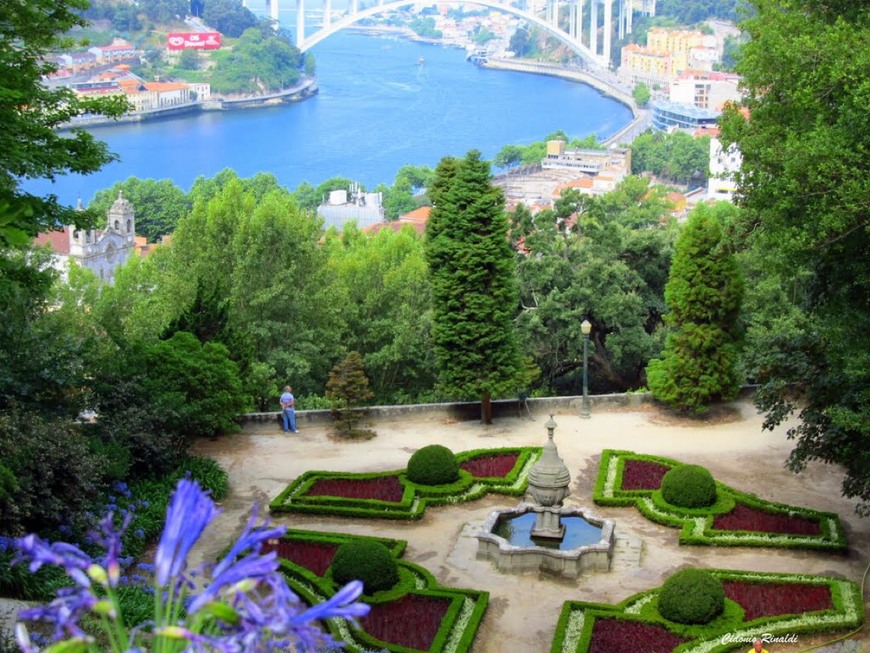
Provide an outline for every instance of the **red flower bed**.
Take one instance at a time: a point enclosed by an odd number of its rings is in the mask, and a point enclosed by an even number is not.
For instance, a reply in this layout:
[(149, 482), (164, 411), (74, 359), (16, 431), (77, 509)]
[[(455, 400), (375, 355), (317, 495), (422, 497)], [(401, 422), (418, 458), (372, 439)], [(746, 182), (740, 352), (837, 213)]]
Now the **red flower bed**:
[(745, 611), (745, 620), (750, 621), (760, 617), (768, 617), (803, 613), (831, 609), (833, 605), (830, 589), (827, 585), (796, 583), (754, 583), (738, 581), (724, 581), (723, 585), (726, 597), (738, 603)]
[(595, 619), (591, 638), (588, 653), (668, 653), (681, 644), (690, 640), (669, 632), (662, 626), (608, 617)]
[(451, 602), (449, 598), (425, 596), (416, 594), (408, 594), (400, 599), (382, 604), (372, 604), (370, 613), (358, 620), (367, 633), (380, 640), (388, 643), (425, 651), (429, 650)]
[(323, 576), (330, 565), (339, 545), (333, 543), (315, 542), (300, 540), (286, 540), (282, 539), (275, 544), (266, 544), (263, 548), (264, 552), (276, 551), (279, 557), (309, 570), (319, 576)]
[(403, 489), (397, 476), (386, 476), (368, 479), (338, 478), (324, 478), (317, 480), (305, 494), (305, 496), (329, 496), (359, 499), (373, 499), (394, 502), (402, 501)]
[(738, 503), (731, 512), (716, 517), (713, 522), (713, 528), (719, 530), (737, 530), (798, 535), (821, 535), (821, 528), (819, 522), (802, 517), (764, 511)]
[(647, 461), (640, 460), (626, 459), (624, 465), (621, 490), (655, 490), (660, 488), (663, 476), (672, 468), (663, 464)]
[(468, 472), (473, 476), (479, 478), (485, 478), (489, 477), (498, 478), (504, 478), (515, 466), (519, 456), (517, 453), (489, 455), (478, 456), (465, 461), (459, 467)]

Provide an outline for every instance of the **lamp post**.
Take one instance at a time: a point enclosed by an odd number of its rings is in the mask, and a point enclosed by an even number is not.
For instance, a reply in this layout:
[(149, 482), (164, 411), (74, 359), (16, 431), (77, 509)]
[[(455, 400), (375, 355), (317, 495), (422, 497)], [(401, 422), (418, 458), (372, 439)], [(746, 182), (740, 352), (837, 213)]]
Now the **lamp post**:
[(592, 324), (585, 318), (581, 325), (581, 331), (584, 337), (583, 356), (583, 396), (582, 405), (580, 413), (580, 418), (590, 418), (590, 410), (588, 394), (588, 352), (589, 336), (591, 332)]

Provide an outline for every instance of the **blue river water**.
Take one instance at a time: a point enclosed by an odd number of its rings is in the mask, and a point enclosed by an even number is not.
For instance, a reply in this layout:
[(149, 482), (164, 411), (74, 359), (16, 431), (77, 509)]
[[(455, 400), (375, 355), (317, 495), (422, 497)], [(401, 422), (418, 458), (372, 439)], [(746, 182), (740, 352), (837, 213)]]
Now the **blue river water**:
[(291, 191), (305, 180), (315, 185), (333, 176), (348, 177), (371, 189), (380, 183), (392, 184), (399, 168), (405, 164), (435, 166), (444, 155), (462, 156), (471, 149), (479, 149), (485, 158), (491, 158), (506, 144), (529, 144), (560, 128), (572, 137), (609, 136), (632, 119), (629, 109), (589, 87), (555, 78), (510, 72), (484, 70), (466, 62), (463, 50), (340, 31), (314, 47), (320, 93), (308, 100), (280, 107), (206, 113), (142, 123), (95, 127), (91, 131), (121, 158), (91, 176), (65, 175), (55, 181), (27, 180), (25, 190), (41, 194), (54, 193), (65, 204), (74, 204), (79, 197), (87, 203), (95, 192), (131, 176), (159, 179), (168, 178), (187, 191), (198, 176), (209, 177), (228, 167), (244, 178), (262, 171), (271, 173)]

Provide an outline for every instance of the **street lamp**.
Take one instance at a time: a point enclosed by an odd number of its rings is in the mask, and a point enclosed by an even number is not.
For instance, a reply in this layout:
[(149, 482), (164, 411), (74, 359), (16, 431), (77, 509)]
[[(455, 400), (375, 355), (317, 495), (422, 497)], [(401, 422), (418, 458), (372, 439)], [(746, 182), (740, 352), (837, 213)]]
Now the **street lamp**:
[(583, 356), (583, 398), (580, 416), (582, 418), (590, 418), (590, 410), (588, 394), (588, 352), (589, 336), (591, 332), (592, 326), (588, 320), (585, 319), (581, 324), (581, 331), (584, 337)]

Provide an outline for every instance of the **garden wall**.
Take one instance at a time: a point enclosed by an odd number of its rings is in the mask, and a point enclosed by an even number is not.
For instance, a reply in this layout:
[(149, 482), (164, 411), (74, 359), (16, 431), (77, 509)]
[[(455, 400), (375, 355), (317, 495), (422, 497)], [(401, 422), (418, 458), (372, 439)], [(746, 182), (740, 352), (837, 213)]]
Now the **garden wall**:
[[(452, 419), (462, 421), (480, 420), (480, 402), (454, 402), (449, 403), (377, 406), (371, 407), (369, 417), (378, 420), (385, 420), (401, 418), (408, 416), (438, 419)], [(529, 414), (545, 415), (549, 412), (566, 411), (580, 412), (583, 397), (556, 397), (530, 398), (526, 400), (525, 405), (518, 399), (502, 400), (493, 400), (492, 405), (494, 418), (513, 418), (525, 416)], [(649, 393), (639, 393), (625, 394), (614, 394), (589, 396), (590, 410), (629, 406), (637, 406), (654, 401)], [(281, 414), (278, 410), (273, 412), (251, 413), (241, 416), (241, 423), (246, 430), (255, 430), (259, 426), (270, 428), (280, 422)], [(331, 423), (332, 419), (330, 410), (300, 410), (296, 412), (297, 425), (301, 427)]]

